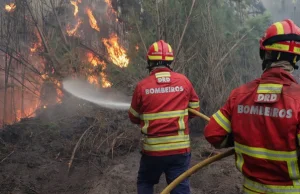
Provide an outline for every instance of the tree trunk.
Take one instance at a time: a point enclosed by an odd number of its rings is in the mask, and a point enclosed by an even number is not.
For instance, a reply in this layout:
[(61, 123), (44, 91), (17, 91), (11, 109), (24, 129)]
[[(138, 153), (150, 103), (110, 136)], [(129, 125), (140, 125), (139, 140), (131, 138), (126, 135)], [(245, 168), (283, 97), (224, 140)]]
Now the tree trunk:
[[(15, 92), (14, 79), (10, 79), (10, 83), (11, 99), (10, 97), (11, 101), (11, 105), (10, 110), (11, 120), (12, 122), (16, 122), (16, 118), (17, 114), (16, 115), (15, 99)], [(14, 75), (15, 70), (13, 69), (15, 68), (12, 68), (10, 74)], [(11, 60), (12, 58), (10, 57), (10, 64), (12, 60)]]
[(7, 124), (6, 123), (6, 113), (7, 97), (8, 77), (9, 72), (8, 74), (8, 68), (7, 55), (5, 55), (5, 76), (4, 91), (4, 101), (3, 99), (4, 104), (3, 107), (4, 105), (3, 112), (3, 125)]
[(5, 76), (4, 93), (4, 101), (3, 118), (3, 125), (4, 123), (4, 126), (7, 121), (7, 111), (6, 113), (7, 105), (7, 94), (8, 84), (9, 72), (11, 60), (8, 61), (8, 57), (9, 55), (7, 54), (9, 49), (10, 39), (11, 38), (10, 27), (11, 20), (9, 18), (7, 25), (7, 30), (6, 28), (7, 36), (7, 43), (5, 55)]
[(158, 0), (156, 0), (156, 4), (157, 18), (157, 40), (160, 40), (161, 32), (160, 27), (161, 23), (160, 18), (159, 8), (158, 4), (159, 4)]
[(25, 80), (25, 71), (26, 73), (25, 68), (25, 67), (26, 66), (22, 65), (22, 75), (21, 84), (22, 82), (21, 87), (21, 112), (20, 117), (22, 118), (24, 115), (24, 94), (25, 88), (24, 86), (25, 82), (24, 84)]
[(168, 27), (167, 29), (168, 23), (168, 0), (165, 0), (163, 1), (164, 5), (164, 39), (167, 43), (168, 41)]

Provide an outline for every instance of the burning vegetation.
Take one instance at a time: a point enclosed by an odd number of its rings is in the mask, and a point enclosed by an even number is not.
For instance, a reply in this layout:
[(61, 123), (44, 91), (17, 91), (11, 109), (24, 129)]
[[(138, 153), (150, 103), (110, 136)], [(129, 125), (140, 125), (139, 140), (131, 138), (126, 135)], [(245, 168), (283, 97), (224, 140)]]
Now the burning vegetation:
[(74, 16), (77, 16), (78, 12), (78, 3), (79, 3), (81, 2), (74, 1), (70, 1), (70, 2), (74, 7)]
[(30, 49), (31, 52), (33, 53), (37, 51), (37, 49), (42, 47), (42, 40), (39, 33), (37, 29), (35, 29), (35, 33), (37, 40), (37, 42), (34, 42), (32, 47)]
[[(91, 65), (95, 68), (101, 66), (102, 69), (100, 73), (101, 80), (101, 84), (103, 88), (107, 88), (112, 86), (112, 83), (107, 80), (107, 77), (104, 71), (106, 68), (106, 63), (103, 61), (102, 61), (91, 53), (87, 53), (88, 60)], [(91, 84), (98, 85), (99, 85), (98, 77), (100, 76), (96, 75), (90, 75), (89, 77), (88, 75), (88, 80)]]
[(13, 12), (16, 8), (16, 7), (15, 3), (12, 3), (5, 5), (5, 10), (8, 12)]
[(116, 65), (122, 68), (127, 67), (129, 63), (129, 60), (127, 56), (126, 51), (123, 47), (119, 45), (118, 38), (119, 37), (115, 34), (112, 34), (109, 39), (103, 38), (102, 40), (107, 49), (111, 61)]
[(94, 16), (92, 11), (89, 7), (88, 9), (87, 7), (86, 12), (89, 18), (89, 22), (91, 27), (99, 32), (100, 32), (100, 28), (98, 26), (97, 21)]
[[(30, 10), (26, 11), (22, 17), (26, 19), (26, 22), (31, 22), (28, 26), (27, 32), (30, 37), (23, 40), (23, 44), (27, 44), (28, 50), (20, 52), (17, 54), (8, 53), (6, 58), (3, 59), (7, 65), (14, 68), (4, 72), (4, 75), (0, 74), (0, 78), (7, 78), (4, 85), (5, 91), (0, 93), (5, 101), (0, 106), (3, 111), (0, 115), (1, 124), (19, 121), (21, 118), (35, 116), (37, 110), (47, 109), (48, 107), (62, 102), (64, 96), (61, 83), (62, 79), (71, 75), (77, 77), (83, 77), (90, 83), (98, 87), (107, 88), (112, 87), (113, 83), (109, 79), (107, 72), (107, 67), (110, 63), (122, 68), (128, 67), (129, 61), (126, 50), (120, 43), (120, 39), (118, 36), (118, 31), (111, 33), (106, 36), (100, 33), (100, 26), (104, 25), (109, 28), (108, 24), (102, 24), (101, 20), (110, 19), (112, 24), (117, 21), (110, 0), (104, 0), (107, 4), (107, 13), (112, 15), (103, 14), (95, 12), (94, 7), (80, 0), (71, 0), (66, 5), (71, 11), (73, 21), (66, 21), (59, 25), (63, 34), (60, 38), (59, 42), (55, 43), (54, 39), (58, 36), (49, 26), (42, 27)], [(16, 10), (15, 2), (5, 5), (6, 12), (12, 12)], [(7, 86), (9, 82), (19, 86), (11, 88)], [(48, 13), (49, 16), (52, 15), (51, 22), (55, 21), (55, 14)], [(16, 11), (15, 14), (23, 14), (20, 12)], [(90, 45), (85, 39), (91, 41)], [(50, 20), (43, 22), (50, 23)], [(16, 79), (11, 76), (13, 73)], [(58, 18), (56, 21), (62, 19)], [(74, 41), (78, 43), (73, 44)]]
[[(106, 4), (107, 4), (109, 13), (115, 15), (117, 15), (117, 12), (113, 9), (111, 0), (105, 0)], [(115, 20), (118, 22), (118, 19)]]
[(78, 18), (77, 23), (74, 27), (75, 28), (71, 28), (71, 27), (68, 23), (67, 28), (67, 33), (70, 37), (71, 36), (75, 35), (77, 31), (82, 23), (82, 21), (83, 20), (79, 19)]

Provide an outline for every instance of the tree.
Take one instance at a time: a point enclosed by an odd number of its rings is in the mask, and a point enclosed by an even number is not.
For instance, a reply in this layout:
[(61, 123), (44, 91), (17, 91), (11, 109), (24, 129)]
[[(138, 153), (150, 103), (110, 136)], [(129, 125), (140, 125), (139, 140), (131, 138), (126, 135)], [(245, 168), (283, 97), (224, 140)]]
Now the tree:
[[(194, 2), (195, 1), (157, 0), (145, 1), (133, 0), (129, 0), (126, 5), (120, 3), (122, 20), (126, 23), (127, 29), (129, 33), (128, 37), (128, 41), (131, 45), (129, 55), (132, 60), (129, 68), (133, 69), (137, 77), (142, 77), (146, 75), (139, 73), (146, 67), (145, 52), (148, 46), (158, 39), (164, 39), (170, 43), (176, 52), (176, 58), (174, 66), (174, 70), (183, 73), (191, 80), (197, 91), (201, 99), (201, 111), (209, 115), (213, 114), (224, 102), (232, 89), (256, 77), (261, 73), (261, 69), (258, 52), (259, 44), (259, 39), (265, 29), (270, 23), (270, 16), (264, 13), (265, 10), (262, 4), (256, 1), (245, 0), (233, 1), (218, 1), (214, 0), (208, 1), (201, 0)], [(139, 45), (140, 50), (136, 53), (133, 47)]]

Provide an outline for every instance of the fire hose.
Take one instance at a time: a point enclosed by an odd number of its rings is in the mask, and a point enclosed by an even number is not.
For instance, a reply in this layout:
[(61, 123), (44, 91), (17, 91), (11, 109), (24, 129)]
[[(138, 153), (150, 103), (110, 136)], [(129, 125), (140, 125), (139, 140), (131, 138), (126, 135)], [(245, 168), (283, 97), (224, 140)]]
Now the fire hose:
[[(195, 165), (182, 174), (178, 177), (164, 189), (161, 193), (162, 194), (168, 194), (179, 184), (184, 180), (189, 177), (196, 172), (202, 168), (212, 163), (227, 157), (233, 155), (235, 152), (234, 148), (233, 148), (229, 150), (211, 157), (206, 159), (203, 161)], [(195, 110), (191, 109), (188, 111), (208, 121), (210, 120), (210, 118), (203, 114)]]

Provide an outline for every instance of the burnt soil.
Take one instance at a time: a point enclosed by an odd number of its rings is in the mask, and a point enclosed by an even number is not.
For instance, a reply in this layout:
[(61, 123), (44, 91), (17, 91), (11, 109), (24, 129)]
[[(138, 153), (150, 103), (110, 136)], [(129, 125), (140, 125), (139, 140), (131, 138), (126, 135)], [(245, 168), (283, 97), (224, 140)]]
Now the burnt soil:
[[(57, 105), (38, 111), (36, 117), (24, 119), (18, 123), (0, 128), (0, 194), (123, 194), (136, 193), (136, 177), (139, 165), (140, 134), (138, 127), (133, 125), (128, 121), (126, 112), (100, 109), (94, 105), (70, 98), (67, 103)], [(198, 194), (236, 194), (241, 193), (241, 185), (242, 179), (241, 175), (234, 166), (234, 158), (232, 156), (203, 168), (190, 178), (192, 193)], [(192, 138), (192, 165), (193, 165), (220, 151), (212, 148), (204, 139), (201, 133), (195, 133)], [(76, 144), (84, 132), (86, 132), (76, 151), (70, 169), (69, 164), (72, 153)], [(166, 185), (163, 175), (160, 182), (155, 188), (155, 193), (159, 193)]]

